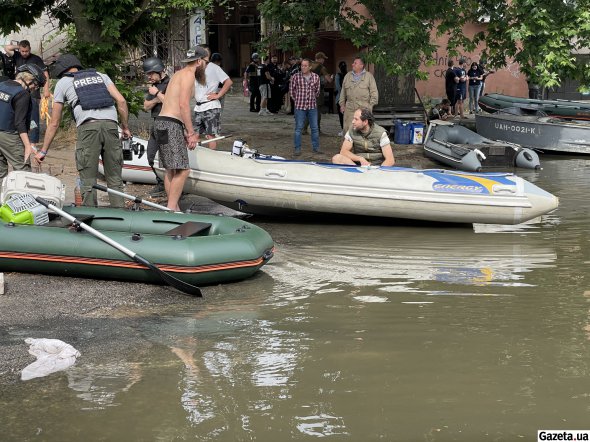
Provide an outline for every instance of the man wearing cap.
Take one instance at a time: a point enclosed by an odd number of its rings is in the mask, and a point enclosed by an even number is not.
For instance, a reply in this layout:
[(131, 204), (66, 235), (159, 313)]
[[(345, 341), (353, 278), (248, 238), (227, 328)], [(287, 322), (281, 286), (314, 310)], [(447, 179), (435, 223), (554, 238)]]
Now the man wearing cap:
[[(53, 66), (53, 77), (59, 78), (54, 90), (54, 100), (51, 119), (46, 131), (42, 149), (35, 155), (40, 162), (44, 159), (60, 125), (63, 109), (66, 104), (70, 106), (77, 128), (77, 140), (75, 154), (76, 165), (81, 181), (82, 205), (96, 207), (98, 203), (97, 194), (93, 186), (97, 182), (99, 155), (103, 158), (104, 174), (108, 187), (121, 192), (125, 189), (122, 178), (123, 152), (118, 130), (120, 125), (123, 139), (132, 137), (128, 125), (128, 107), (126, 101), (108, 75), (98, 72), (91, 68), (83, 69), (78, 58), (72, 54), (62, 54)], [(111, 207), (124, 207), (124, 197), (109, 193), (109, 199)], [(118, 125), (118, 115), (121, 121)]]
[(260, 112), (261, 95), (259, 90), (258, 67), (260, 60), (259, 53), (253, 53), (251, 57), (251, 62), (247, 67), (244, 74), (244, 78), (248, 81), (248, 85), (250, 92), (250, 112)]
[(190, 169), (187, 148), (193, 150), (196, 146), (200, 135), (194, 131), (192, 122), (190, 102), (195, 90), (195, 80), (200, 85), (206, 85), (205, 71), (207, 63), (208, 54), (207, 50), (199, 46), (195, 46), (187, 51), (186, 58), (180, 61), (188, 64), (173, 75), (168, 85), (164, 102), (159, 116), (155, 118), (154, 129), (158, 147), (160, 165), (166, 170), (164, 182), (168, 198), (167, 207), (175, 211), (180, 211), (179, 202), (186, 179), (190, 173)]
[[(324, 63), (328, 58), (325, 53), (321, 52), (317, 52), (315, 55), (315, 61), (311, 65), (311, 71), (316, 74), (320, 77), (320, 91), (317, 99), (318, 121), (318, 128), (321, 132), (321, 117), (322, 109), (324, 105), (325, 101), (325, 85), (332, 81), (333, 76), (329, 74), (328, 70), (324, 65)], [(306, 126), (307, 129), (307, 123)]]
[[(221, 112), (222, 107), (220, 100), (232, 86), (233, 82), (220, 66), (214, 63), (208, 63), (205, 70), (205, 83), (201, 84), (195, 80), (195, 95), (196, 104), (194, 108), (194, 117), (193, 124), (194, 130), (210, 139), (220, 134)], [(206, 50), (208, 54), (204, 61), (208, 61), (210, 53), (208, 47), (200, 46)], [(209, 142), (208, 147), (212, 149), (216, 148), (216, 142)], [(222, 84), (221, 90), (218, 90), (220, 84)]]
[(375, 79), (372, 74), (365, 69), (365, 61), (361, 56), (356, 56), (352, 64), (352, 70), (346, 74), (343, 81), (339, 99), (339, 105), (341, 110), (344, 114), (343, 125), (343, 132), (346, 133), (351, 125), (354, 113), (360, 108), (367, 108), (372, 111), (373, 107), (378, 103), (379, 96)]

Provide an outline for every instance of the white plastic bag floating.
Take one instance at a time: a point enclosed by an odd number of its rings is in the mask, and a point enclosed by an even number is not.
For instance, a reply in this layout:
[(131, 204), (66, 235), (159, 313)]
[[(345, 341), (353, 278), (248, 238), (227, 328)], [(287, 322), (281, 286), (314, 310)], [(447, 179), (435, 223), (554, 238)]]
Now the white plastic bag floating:
[(39, 377), (43, 377), (55, 372), (63, 370), (73, 365), (80, 354), (81, 353), (69, 344), (57, 339), (35, 338), (28, 338), (24, 341), (30, 345), (29, 353), (38, 359), (23, 369), (21, 373), (21, 380), (28, 380)]

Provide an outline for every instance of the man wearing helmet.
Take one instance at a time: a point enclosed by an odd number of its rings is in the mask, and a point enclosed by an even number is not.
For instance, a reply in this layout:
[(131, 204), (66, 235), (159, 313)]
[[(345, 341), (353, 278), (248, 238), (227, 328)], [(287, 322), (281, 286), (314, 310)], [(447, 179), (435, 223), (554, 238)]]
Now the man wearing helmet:
[(42, 70), (35, 65), (24, 64), (17, 68), (17, 74), (15, 80), (8, 80), (0, 83), (0, 183), (7, 174), (9, 164), (16, 170), (30, 170), (30, 156), (32, 152), (32, 148), (28, 133), (31, 121), (32, 104), (31, 93), (37, 90), (46, 83), (46, 78)]
[[(38, 66), (43, 72), (46, 80), (43, 89), (43, 95), (46, 99), (50, 97), (49, 82), (49, 75), (47, 71), (47, 67), (41, 57), (31, 52), (31, 46), (29, 40), (21, 40), (17, 45), (9, 44), (4, 47), (7, 55), (12, 58), (12, 62), (15, 68), (17, 68), (25, 64)], [(35, 90), (31, 95), (33, 99), (32, 103), (33, 105), (31, 118), (34, 123), (30, 131), (30, 141), (35, 149), (40, 137), (40, 102), (41, 96), (39, 90)]]
[[(148, 88), (148, 92), (145, 98), (143, 107), (146, 112), (151, 111), (151, 116), (155, 119), (160, 113), (166, 91), (170, 78), (167, 76), (163, 62), (158, 57), (150, 57), (143, 61), (143, 69), (151, 86)], [(154, 165), (155, 157), (158, 150), (158, 145), (156, 141), (152, 125), (150, 132), (150, 137), (147, 146), (147, 159), (155, 174)], [(150, 193), (151, 196), (160, 196), (165, 192), (164, 183), (156, 174), (156, 179), (157, 183)]]
[[(62, 54), (52, 68), (53, 76), (59, 78), (54, 91), (54, 101), (50, 123), (45, 134), (43, 146), (36, 156), (40, 162), (44, 159), (59, 127), (63, 109), (66, 104), (70, 106), (77, 126), (77, 138), (75, 158), (81, 182), (82, 205), (97, 207), (98, 203), (96, 191), (93, 186), (97, 181), (99, 156), (102, 156), (105, 177), (108, 187), (122, 192), (124, 188), (122, 178), (123, 153), (118, 131), (118, 114), (123, 138), (132, 137), (128, 125), (128, 107), (125, 99), (108, 76), (93, 69), (83, 69), (77, 57), (72, 54)], [(121, 197), (109, 193), (110, 206), (123, 208), (125, 200)]]

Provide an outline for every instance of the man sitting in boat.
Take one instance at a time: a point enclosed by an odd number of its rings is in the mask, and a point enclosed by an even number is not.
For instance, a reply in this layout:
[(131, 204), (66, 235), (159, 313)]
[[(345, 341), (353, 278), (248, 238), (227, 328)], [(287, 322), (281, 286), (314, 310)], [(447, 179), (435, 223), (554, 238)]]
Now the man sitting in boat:
[(337, 164), (366, 166), (370, 165), (393, 166), (395, 162), (390, 140), (386, 130), (382, 127), (374, 123), (374, 117), (371, 111), (366, 108), (360, 108), (355, 111), (350, 129), (347, 132), (339, 154), (336, 154), (332, 159), (332, 163)]

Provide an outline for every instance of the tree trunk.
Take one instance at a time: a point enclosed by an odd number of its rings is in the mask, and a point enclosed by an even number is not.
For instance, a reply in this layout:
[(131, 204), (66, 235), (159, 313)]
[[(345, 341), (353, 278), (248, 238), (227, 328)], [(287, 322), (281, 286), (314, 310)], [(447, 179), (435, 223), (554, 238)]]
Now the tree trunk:
[(76, 30), (76, 35), (77, 39), (84, 43), (100, 43), (102, 39), (101, 35), (102, 31), (101, 26), (90, 21), (85, 17), (84, 10), (85, 9), (83, 0), (67, 0), (67, 3), (70, 9)]
[(375, 66), (375, 78), (379, 95), (378, 107), (391, 106), (399, 104), (415, 104), (415, 78), (412, 76), (397, 77), (399, 76), (388, 76), (384, 68), (380, 66)]

